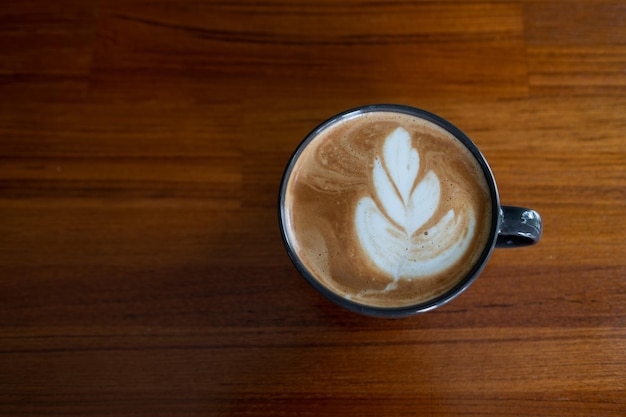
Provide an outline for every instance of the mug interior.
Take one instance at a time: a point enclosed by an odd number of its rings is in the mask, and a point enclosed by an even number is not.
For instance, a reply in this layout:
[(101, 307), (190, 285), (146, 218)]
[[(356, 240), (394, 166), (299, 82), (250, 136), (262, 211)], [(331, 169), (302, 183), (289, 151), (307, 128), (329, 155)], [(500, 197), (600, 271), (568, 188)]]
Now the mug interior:
[[(279, 196), (279, 224), (282, 238), (288, 254), (300, 274), (317, 290), (333, 302), (349, 310), (362, 314), (378, 317), (404, 317), (431, 310), (440, 306), (450, 301), (467, 289), (481, 272), (494, 249), (501, 219), (500, 203), (494, 176), (486, 160), (475, 144), (462, 131), (446, 120), (434, 114), (424, 110), (407, 106), (391, 104), (377, 104), (355, 108), (336, 115), (328, 119), (312, 130), (298, 146), (290, 158), (282, 178)], [(479, 165), (489, 189), (491, 205), (491, 221), (489, 237), (478, 259), (468, 273), (451, 288), (445, 292), (426, 301), (407, 306), (389, 307), (370, 305), (350, 300), (336, 293), (324, 285), (305, 265), (299, 257), (293, 246), (288, 231), (287, 218), (285, 210), (285, 195), (295, 165), (305, 148), (321, 133), (326, 129), (335, 124), (368, 112), (395, 112), (417, 117), (432, 123), (446, 130), (468, 149)]]

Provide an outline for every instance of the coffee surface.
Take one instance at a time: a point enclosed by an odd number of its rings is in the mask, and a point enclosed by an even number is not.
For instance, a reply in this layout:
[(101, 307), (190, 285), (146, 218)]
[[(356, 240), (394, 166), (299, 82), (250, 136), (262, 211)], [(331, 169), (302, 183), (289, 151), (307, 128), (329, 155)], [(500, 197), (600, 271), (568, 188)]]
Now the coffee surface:
[(437, 125), (412, 115), (387, 111), (376, 111), (363, 113), (334, 123), (316, 136), (300, 154), (290, 173), (284, 197), (284, 208), (286, 233), (299, 259), (318, 281), (336, 294), (362, 304), (383, 307), (400, 307), (424, 302), (444, 293), (456, 285), (475, 265), (489, 239), (491, 223), (491, 202), (488, 184), (480, 166), (469, 150), (451, 134)]

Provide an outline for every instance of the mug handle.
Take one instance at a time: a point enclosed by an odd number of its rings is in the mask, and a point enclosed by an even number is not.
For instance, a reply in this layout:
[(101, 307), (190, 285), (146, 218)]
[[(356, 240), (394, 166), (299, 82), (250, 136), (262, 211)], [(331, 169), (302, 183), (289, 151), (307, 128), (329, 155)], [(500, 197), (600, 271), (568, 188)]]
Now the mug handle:
[(507, 248), (528, 246), (535, 244), (540, 240), (542, 233), (542, 222), (539, 213), (531, 209), (512, 206), (501, 206), (501, 223), (496, 242), (496, 247), (502, 247)]

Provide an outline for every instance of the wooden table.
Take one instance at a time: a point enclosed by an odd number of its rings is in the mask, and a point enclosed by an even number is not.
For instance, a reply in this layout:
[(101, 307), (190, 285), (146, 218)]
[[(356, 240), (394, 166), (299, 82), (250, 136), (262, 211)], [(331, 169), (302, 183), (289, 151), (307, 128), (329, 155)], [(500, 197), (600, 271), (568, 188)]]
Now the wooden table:
[[(336, 0), (276, 1), (11, 0), (0, 7), (0, 415), (13, 416), (392, 416), (513, 415), (536, 416), (626, 416), (626, 2), (618, 0), (570, 1), (390, 1)], [(280, 176), (293, 149), (315, 124), (346, 108), (380, 102), (414, 105), (438, 113), (464, 130), (484, 152), (497, 178), (503, 204), (533, 207), (544, 216), (544, 237), (537, 247), (496, 251), (482, 276), (461, 297), (435, 311), (403, 320), (370, 319), (343, 310), (317, 294), (298, 274), (285, 253), (278, 230), (276, 203)]]

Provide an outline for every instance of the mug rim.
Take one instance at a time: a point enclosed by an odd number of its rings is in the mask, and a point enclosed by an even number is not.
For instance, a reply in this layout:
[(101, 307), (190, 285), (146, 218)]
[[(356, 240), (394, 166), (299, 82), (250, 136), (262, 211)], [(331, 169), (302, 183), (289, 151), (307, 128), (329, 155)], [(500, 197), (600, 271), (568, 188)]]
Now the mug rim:
[[(331, 301), (338, 305), (354, 312), (369, 316), (395, 318), (405, 317), (429, 311), (448, 303), (466, 290), (474, 281), (482, 271), (494, 250), (502, 218), (498, 190), (493, 173), (483, 154), (469, 137), (452, 123), (435, 114), (420, 108), (405, 105), (384, 103), (366, 105), (352, 108), (329, 117), (310, 131), (298, 145), (290, 157), (282, 176), (280, 184), (278, 204), (279, 226), (282, 240), (289, 257), (298, 271), (311, 286)], [(286, 224), (285, 201), (286, 190), (290, 180), (293, 169), (304, 149), (321, 133), (326, 129), (339, 122), (370, 112), (389, 112), (406, 114), (417, 117), (437, 125), (450, 133), (466, 147), (478, 162), (488, 185), (491, 202), (491, 223), (488, 241), (478, 259), (468, 273), (451, 288), (445, 292), (431, 299), (417, 303), (408, 305), (389, 307), (371, 305), (350, 300), (338, 294), (323, 284), (306, 267), (292, 246), (288, 233)]]

